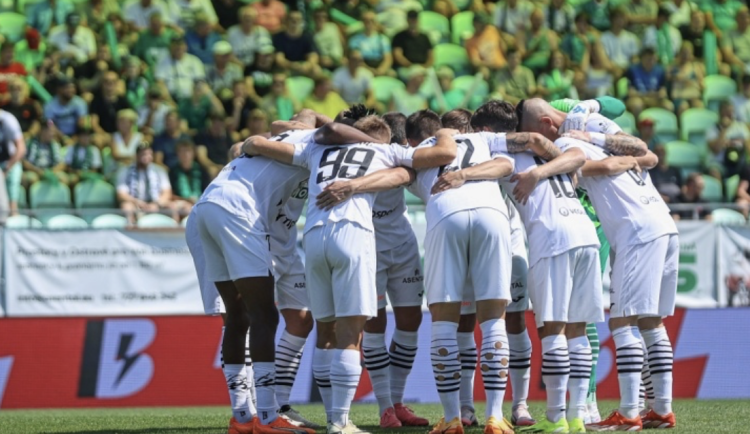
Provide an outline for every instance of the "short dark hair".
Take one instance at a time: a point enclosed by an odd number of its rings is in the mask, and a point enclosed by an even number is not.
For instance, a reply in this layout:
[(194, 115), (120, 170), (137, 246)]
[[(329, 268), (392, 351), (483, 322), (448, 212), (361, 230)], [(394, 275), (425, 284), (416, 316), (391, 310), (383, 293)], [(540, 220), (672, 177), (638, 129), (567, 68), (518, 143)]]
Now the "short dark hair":
[[(493, 132), (501, 133), (504, 132), (512, 132), (516, 131), (519, 121), (516, 111), (516, 107), (506, 101), (494, 100), (490, 100), (478, 108), (471, 117), (471, 126), (475, 131), (479, 131), (487, 127)], [(522, 107), (520, 102), (518, 106)]]
[(136, 149), (136, 154), (139, 154), (147, 150), (153, 150), (148, 142), (143, 142), (139, 144)]
[(444, 128), (452, 128), (457, 130), (463, 134), (472, 132), (471, 123), (472, 114), (468, 109), (458, 108), (447, 112), (441, 116), (441, 122)]
[(374, 138), (385, 143), (389, 142), (391, 138), (391, 130), (387, 123), (379, 117), (374, 115), (370, 115), (357, 120), (352, 126)]
[(407, 19), (418, 19), (419, 15), (419, 11), (415, 10), (409, 10), (407, 13)]
[(175, 145), (175, 151), (176, 151), (181, 148), (184, 148), (195, 149), (195, 146), (192, 140), (188, 137), (182, 137), (184, 138), (179, 139)]
[(657, 18), (670, 18), (671, 14), (670, 10), (665, 7), (661, 6), (663, 7), (659, 7), (657, 15)]
[(641, 57), (648, 56), (652, 56), (656, 54), (656, 51), (651, 47), (646, 47), (644, 48), (643, 48), (640, 54)]
[(391, 142), (403, 145), (407, 144), (406, 133), (406, 127), (407, 117), (403, 114), (399, 112), (390, 112), (382, 115), (382, 118), (389, 126), (391, 130)]
[(421, 142), (435, 135), (438, 130), (443, 127), (438, 115), (434, 112), (428, 109), (423, 109), (412, 114), (407, 118), (405, 130), (407, 139)]

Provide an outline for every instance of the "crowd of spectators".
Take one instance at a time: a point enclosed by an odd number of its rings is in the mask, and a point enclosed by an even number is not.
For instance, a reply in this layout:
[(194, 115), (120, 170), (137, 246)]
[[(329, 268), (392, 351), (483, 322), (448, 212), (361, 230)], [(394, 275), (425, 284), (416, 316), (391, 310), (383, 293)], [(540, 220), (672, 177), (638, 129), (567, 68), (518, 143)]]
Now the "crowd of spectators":
[[(407, 114), (428, 107), (440, 112), (477, 105), (477, 95), (515, 102), (535, 96), (550, 99), (620, 95), (637, 123), (635, 132), (663, 158), (653, 175), (665, 199), (674, 204), (700, 201), (704, 176), (723, 182), (735, 175), (741, 177), (737, 193), (724, 192), (723, 199), (750, 206), (750, 168), (747, 164), (750, 135), (750, 16), (746, 3), (736, 0), (315, 0), (311, 1), (247, 0), (49, 0), (41, 2), (21, 2), (27, 25), (16, 39), (7, 33), (0, 49), (0, 107), (18, 118), (28, 148), (23, 162), (5, 169), (13, 214), (17, 211), (18, 195), (40, 180), (73, 186), (85, 179), (103, 179), (117, 186), (118, 203), (130, 216), (155, 210), (183, 217), (206, 184), (228, 160), (231, 144), (243, 137), (267, 131), (273, 120), (288, 120), (298, 109), (309, 108), (332, 117), (352, 103), (362, 103), (382, 113), (391, 109)], [(704, 107), (704, 78), (722, 74), (740, 83), (738, 94), (720, 104), (718, 123), (705, 131), (706, 155), (697, 174), (671, 168), (664, 139), (654, 132), (656, 120), (638, 116), (646, 109), (659, 107), (679, 115), (688, 109)], [(438, 48), (447, 44), (459, 49), (460, 55), (439, 58)], [(469, 88), (453, 85), (461, 77), (475, 77)]]

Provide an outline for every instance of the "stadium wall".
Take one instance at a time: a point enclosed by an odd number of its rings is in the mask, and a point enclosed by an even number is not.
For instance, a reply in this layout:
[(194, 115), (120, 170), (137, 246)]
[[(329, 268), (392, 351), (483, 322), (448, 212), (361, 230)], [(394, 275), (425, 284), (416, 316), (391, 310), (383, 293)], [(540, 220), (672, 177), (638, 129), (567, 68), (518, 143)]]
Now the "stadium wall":
[[(0, 321), (0, 408), (47, 408), (224, 405), (229, 402), (220, 365), (221, 320), (215, 317), (191, 316), (136, 317), (7, 318)], [(680, 309), (666, 323), (675, 351), (675, 396), (681, 398), (718, 399), (750, 398), (750, 379), (741, 362), (750, 356), (750, 308), (733, 309)], [(406, 389), (406, 400), (414, 402), (438, 402), (429, 357), (430, 333), (428, 312), (419, 333), (420, 350)], [(598, 368), (599, 397), (616, 399), (617, 385), (613, 340), (605, 325), (599, 324), (602, 347)], [(318, 396), (312, 381), (311, 363), (313, 343), (311, 338), (307, 345), (292, 396), (292, 402), (315, 402)], [(535, 350), (532, 360), (531, 399), (543, 399), (543, 387), (539, 373), (541, 364), (538, 336), (531, 330)], [(355, 398), (359, 401), (373, 400), (369, 378), (364, 374)], [(475, 396), (477, 400), (483, 400), (481, 375), (477, 374)], [(394, 319), (390, 316), (388, 334), (392, 333)], [(530, 312), (526, 322), (534, 323)]]

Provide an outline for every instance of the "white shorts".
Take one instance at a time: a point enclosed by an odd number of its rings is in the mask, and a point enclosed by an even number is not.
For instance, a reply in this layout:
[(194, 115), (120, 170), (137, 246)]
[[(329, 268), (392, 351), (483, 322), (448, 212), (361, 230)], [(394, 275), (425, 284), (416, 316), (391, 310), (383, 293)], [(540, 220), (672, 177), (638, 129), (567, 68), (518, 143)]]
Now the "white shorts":
[(501, 299), (511, 301), (510, 282), (511, 261), (510, 232), (508, 220), (501, 212), (490, 208), (478, 208), (454, 213), (442, 219), (425, 236), (425, 266), (427, 297), (428, 305), (444, 302), (463, 302), (468, 279), (471, 275), (474, 298), (476, 301)]
[(668, 316), (674, 315), (679, 259), (679, 243), (677, 235), (665, 235), (647, 243), (624, 246), (618, 249), (612, 246), (610, 254), (612, 265), (610, 292), (610, 317), (641, 316), (643, 317)]
[(305, 267), (310, 310), (316, 320), (331, 321), (336, 317), (363, 316), (371, 318), (377, 316), (376, 261), (375, 239), (374, 233), (354, 223), (343, 221), (313, 228), (305, 234), (304, 244), (305, 248)]
[(377, 253), (377, 293), (378, 309), (385, 308), (389, 302), (394, 307), (422, 306), (424, 291), (423, 283), (424, 279), (417, 240), (414, 238), (392, 249)]
[(591, 246), (575, 248), (559, 255), (540, 259), (529, 270), (528, 278), (529, 290), (537, 327), (542, 327), (545, 322), (586, 323), (594, 323), (603, 321), (604, 317), (601, 292), (601, 280), (598, 248)]
[(207, 280), (205, 269), (206, 265), (204, 253), (197, 224), (197, 219), (191, 211), (186, 226), (185, 233), (187, 245), (192, 256), (198, 279), (205, 315), (219, 315), (225, 312), (225, 308), (222, 300), (213, 282)]
[(276, 276), (276, 305), (279, 310), (289, 309), (298, 310), (307, 310), (309, 306), (308, 296), (307, 292), (304, 266), (298, 254), (288, 272), (280, 276)]
[(193, 217), (196, 221), (201, 242), (204, 251), (206, 279), (211, 282), (235, 281), (242, 278), (272, 276), (272, 262), (267, 235), (254, 233), (250, 230), (251, 224), (247, 219), (234, 215), (220, 206), (213, 203), (202, 203), (194, 207)]

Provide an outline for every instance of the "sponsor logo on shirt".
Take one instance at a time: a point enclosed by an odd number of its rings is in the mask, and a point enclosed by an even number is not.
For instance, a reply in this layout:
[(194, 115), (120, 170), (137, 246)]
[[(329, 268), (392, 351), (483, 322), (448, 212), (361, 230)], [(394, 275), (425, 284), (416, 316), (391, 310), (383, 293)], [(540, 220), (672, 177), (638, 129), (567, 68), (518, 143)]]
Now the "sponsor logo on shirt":
[(647, 197), (645, 196), (641, 196), (639, 199), (642, 204), (647, 205), (651, 203), (657, 203), (659, 200), (660, 199), (654, 196)]
[(584, 210), (583, 209), (575, 208), (569, 208), (563, 207), (558, 210), (560, 215), (564, 217), (566, 217), (572, 214), (575, 215), (584, 215), (586, 214)]
[(372, 218), (376, 219), (380, 219), (388, 216), (394, 212), (395, 208), (394, 209), (379, 211), (375, 211), (373, 210), (372, 214)]

